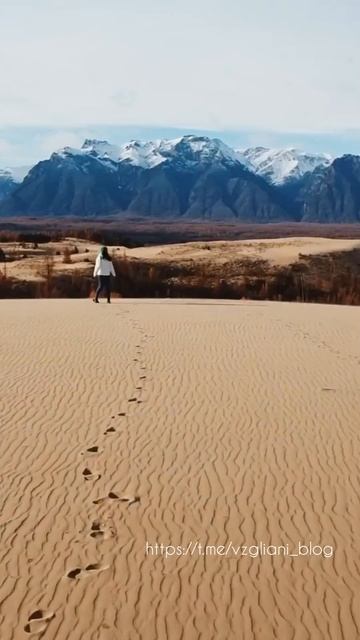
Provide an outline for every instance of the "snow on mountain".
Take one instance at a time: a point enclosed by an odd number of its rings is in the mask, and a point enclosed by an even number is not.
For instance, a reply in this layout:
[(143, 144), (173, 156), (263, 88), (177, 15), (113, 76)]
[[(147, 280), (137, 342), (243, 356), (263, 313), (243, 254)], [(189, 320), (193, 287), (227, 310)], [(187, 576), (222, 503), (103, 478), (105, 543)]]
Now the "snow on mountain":
[(263, 147), (256, 147), (243, 150), (239, 150), (239, 154), (243, 156), (248, 162), (249, 168), (269, 181), (274, 184), (281, 184), (291, 179), (297, 179), (303, 176), (305, 173), (314, 171), (317, 167), (330, 165), (332, 161), (331, 155), (323, 154), (312, 154), (303, 152), (293, 148), (283, 149), (271, 149)]
[(167, 160), (177, 160), (181, 161), (185, 164), (191, 164), (211, 162), (239, 162), (238, 154), (231, 148), (226, 145), (219, 139), (211, 139), (205, 136), (188, 135), (183, 137), (167, 140), (158, 140), (154, 142), (143, 143), (137, 142), (131, 143), (123, 148), (123, 157), (125, 157), (126, 150), (132, 145), (131, 149), (132, 155), (131, 159), (133, 163), (142, 166), (152, 167)]
[(194, 165), (198, 163), (221, 162), (248, 164), (248, 160), (218, 139), (212, 139), (201, 136), (190, 135), (170, 140), (161, 140), (145, 142), (134, 140), (121, 146), (113, 145), (104, 140), (96, 140), (86, 139), (80, 150), (66, 146), (55, 154), (65, 157), (90, 155), (105, 163), (121, 163), (126, 162), (139, 167), (150, 169), (169, 160), (175, 160), (190, 165)]
[[(295, 149), (269, 149), (262, 147), (235, 150), (219, 140), (202, 136), (188, 135), (174, 139), (143, 142), (134, 140), (122, 145), (114, 145), (104, 140), (86, 140), (81, 148), (65, 147), (34, 166), (21, 184), (14, 182), (15, 171), (8, 169), (0, 171), (0, 215), (84, 215), (121, 214), (152, 218), (173, 218), (219, 220), (236, 219), (243, 222), (267, 222), (284, 220), (322, 222), (359, 222), (360, 156), (346, 155), (333, 161), (328, 155), (304, 153)], [(279, 187), (282, 183), (287, 186), (280, 191)], [(305, 173), (307, 180), (299, 180)]]
[(131, 141), (121, 146), (111, 144), (104, 140), (93, 140), (87, 139), (80, 149), (69, 147), (65, 147), (55, 153), (63, 157), (79, 156), (85, 156), (89, 155), (96, 158), (101, 162), (115, 165), (119, 163), (126, 162), (144, 168), (151, 168), (166, 160), (158, 151), (156, 143), (150, 142)]
[(217, 162), (224, 162), (237, 163), (241, 162), (240, 154), (217, 138), (211, 139), (205, 136), (188, 135), (174, 140), (158, 141), (158, 150), (161, 155), (165, 157), (173, 157), (177, 155), (181, 156), (190, 163), (214, 161)]
[(165, 162), (169, 162), (191, 168), (199, 164), (241, 164), (251, 171), (265, 178), (268, 182), (279, 185), (289, 180), (301, 178), (305, 173), (314, 171), (319, 166), (329, 166), (333, 159), (327, 154), (312, 154), (303, 152), (293, 148), (283, 149), (271, 149), (263, 147), (258, 147), (236, 150), (227, 145), (217, 138), (212, 139), (205, 136), (187, 135), (176, 139), (151, 141), (145, 142), (134, 140), (122, 145), (114, 145), (104, 140), (87, 139), (80, 149), (65, 147), (55, 154), (63, 157), (90, 156), (96, 159), (111, 169), (116, 170), (118, 164), (125, 163), (145, 169), (151, 169)]
[(104, 140), (96, 140), (86, 139), (82, 146), (81, 150), (77, 150), (66, 148), (68, 154), (77, 153), (88, 154), (94, 156), (103, 161), (109, 160), (115, 163), (127, 162), (145, 168), (151, 168), (165, 159), (158, 152), (156, 143), (150, 142), (142, 142), (134, 140), (121, 146), (111, 144)]
[(80, 151), (84, 152), (83, 153), (95, 155), (101, 158), (107, 158), (113, 161), (117, 162), (118, 160), (120, 147), (116, 145), (111, 144), (105, 140), (86, 139), (83, 144)]
[(152, 168), (164, 162), (165, 160), (158, 147), (158, 143), (152, 142), (131, 141), (121, 147), (119, 158), (119, 162), (128, 162), (136, 166), (139, 166), (146, 169)]

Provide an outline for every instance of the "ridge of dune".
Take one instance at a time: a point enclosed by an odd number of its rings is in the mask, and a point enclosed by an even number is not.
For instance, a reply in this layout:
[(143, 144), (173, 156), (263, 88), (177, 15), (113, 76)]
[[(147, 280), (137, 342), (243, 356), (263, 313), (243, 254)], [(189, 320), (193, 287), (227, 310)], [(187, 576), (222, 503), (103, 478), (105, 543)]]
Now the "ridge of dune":
[[(206, 263), (221, 266), (228, 262), (239, 260), (268, 261), (270, 265), (285, 266), (297, 262), (303, 255), (310, 256), (330, 253), (351, 251), (360, 247), (360, 239), (327, 238), (299, 236), (299, 237), (268, 238), (245, 240), (214, 240), (207, 242), (193, 241), (174, 244), (153, 245), (130, 248), (120, 245), (113, 245), (110, 250), (117, 259), (126, 258), (162, 262), (181, 263), (192, 261), (199, 264)], [(83, 239), (67, 237), (61, 241), (42, 243), (37, 249), (33, 249), (30, 244), (25, 248), (19, 247), (19, 242), (8, 242), (0, 243), (0, 247), (10, 259), (0, 267), (0, 272), (6, 268), (7, 277), (40, 282), (43, 278), (45, 252), (53, 255), (55, 273), (91, 272), (93, 264), (101, 245)], [(63, 254), (65, 249), (72, 251), (76, 247), (77, 253), (71, 255), (71, 263), (64, 263)]]
[[(238, 301), (136, 300), (115, 300), (112, 305), (91, 305), (88, 300), (0, 300), (1, 345), (0, 396), (1, 493), (0, 534), (0, 627), (3, 640), (20, 640), (33, 634), (46, 640), (299, 640), (355, 640), (360, 637), (359, 504), (360, 308), (350, 307)], [(157, 543), (198, 550), (198, 542), (210, 545), (287, 545), (294, 549), (298, 543), (333, 546), (333, 556), (262, 557), (186, 554), (166, 556), (144, 551)]]

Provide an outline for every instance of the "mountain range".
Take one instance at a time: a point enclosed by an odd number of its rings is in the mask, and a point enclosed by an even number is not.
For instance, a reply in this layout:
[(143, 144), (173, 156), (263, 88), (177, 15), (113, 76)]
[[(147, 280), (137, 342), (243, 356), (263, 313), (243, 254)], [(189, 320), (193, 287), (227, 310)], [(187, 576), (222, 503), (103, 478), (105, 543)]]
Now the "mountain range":
[(347, 155), (334, 159), (325, 154), (309, 154), (293, 149), (269, 149), (262, 147), (243, 149), (232, 149), (220, 140), (201, 136), (189, 135), (177, 139), (146, 142), (132, 141), (120, 147), (101, 140), (86, 140), (80, 149), (64, 147), (26, 171), (0, 170), (0, 216), (28, 215), (37, 216), (77, 216), (118, 215), (144, 218), (222, 220), (248, 222), (293, 221), (324, 222), (360, 222), (360, 156)]

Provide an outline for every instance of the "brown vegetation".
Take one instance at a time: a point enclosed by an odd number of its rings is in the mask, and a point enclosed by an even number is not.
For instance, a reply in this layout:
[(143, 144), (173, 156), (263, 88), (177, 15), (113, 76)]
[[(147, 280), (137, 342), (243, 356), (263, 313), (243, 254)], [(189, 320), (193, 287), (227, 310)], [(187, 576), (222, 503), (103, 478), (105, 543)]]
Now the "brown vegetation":
[[(192, 261), (187, 263), (157, 262), (142, 259), (116, 258), (114, 264), (117, 276), (113, 284), (114, 294), (123, 297), (172, 297), (219, 298), (296, 301), (360, 305), (360, 249), (351, 251), (313, 256), (303, 256), (300, 262), (284, 267), (271, 266), (266, 261), (245, 259), (226, 263), (220, 271), (218, 266), (207, 263), (200, 265)], [(0, 277), (0, 297), (90, 297), (94, 288), (94, 281), (91, 276), (91, 266), (87, 275), (76, 270), (70, 274), (57, 274), (54, 270), (54, 260), (52, 255), (45, 255), (40, 272), (43, 281), (31, 283), (8, 279), (4, 273)]]
[(30, 217), (22, 218), (0, 219), (0, 242), (21, 241), (21, 237), (27, 242), (40, 242), (56, 241), (67, 236), (76, 237), (102, 244), (115, 245), (124, 245), (128, 247), (140, 246), (146, 244), (164, 244), (193, 241), (230, 240), (237, 240), (302, 236), (337, 238), (360, 238), (360, 224), (279, 223), (261, 224), (247, 224), (235, 222), (221, 222), (168, 220), (112, 217), (88, 219), (84, 218), (42, 218)]
[(62, 259), (63, 264), (70, 264), (72, 263), (71, 256), (71, 250), (67, 247), (66, 247), (63, 252), (63, 261)]

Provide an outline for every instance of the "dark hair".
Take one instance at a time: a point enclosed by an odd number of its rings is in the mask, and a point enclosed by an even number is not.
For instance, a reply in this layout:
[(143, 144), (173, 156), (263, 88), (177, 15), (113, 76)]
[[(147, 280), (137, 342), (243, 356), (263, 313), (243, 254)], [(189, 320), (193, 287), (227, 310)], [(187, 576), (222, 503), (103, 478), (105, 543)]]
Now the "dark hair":
[(102, 258), (111, 262), (111, 257), (106, 246), (105, 246), (101, 248), (100, 253), (101, 258)]

